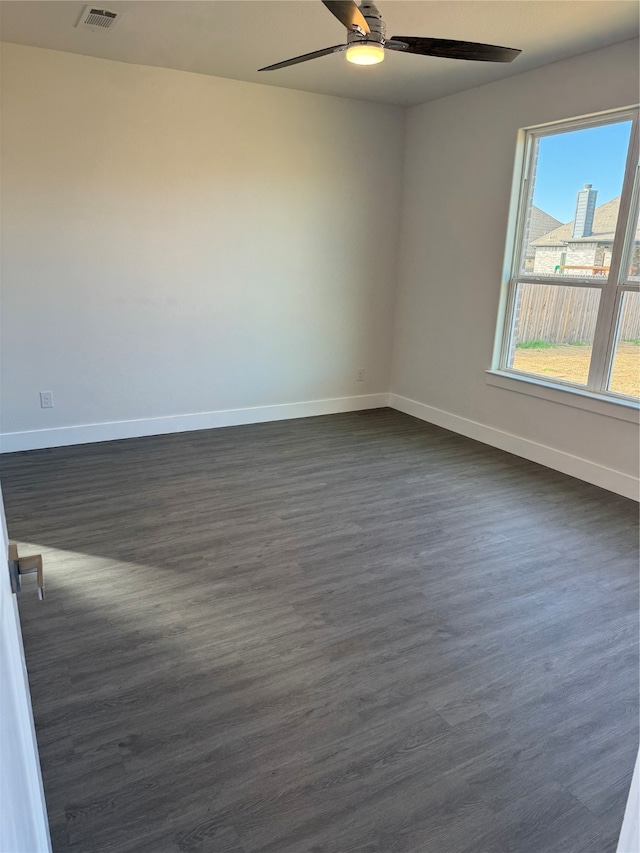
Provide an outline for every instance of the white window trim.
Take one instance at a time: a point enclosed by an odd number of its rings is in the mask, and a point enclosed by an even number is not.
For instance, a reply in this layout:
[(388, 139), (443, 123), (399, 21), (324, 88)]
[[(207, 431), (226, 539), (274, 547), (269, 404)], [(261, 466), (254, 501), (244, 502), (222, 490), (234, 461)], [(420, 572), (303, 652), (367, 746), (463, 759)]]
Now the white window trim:
[(486, 383), (491, 386), (584, 410), (597, 414), (633, 423), (640, 424), (640, 404), (631, 398), (607, 396), (582, 389), (577, 386), (552, 383), (533, 375), (491, 369), (486, 371)]
[[(485, 373), (488, 384), (634, 422), (638, 421), (639, 401), (598, 389), (607, 386), (613, 364), (617, 331), (615, 324), (603, 326), (599, 319), (607, 312), (613, 313), (612, 301), (616, 311), (623, 292), (640, 292), (640, 285), (621, 280), (622, 266), (635, 235), (635, 223), (630, 215), (640, 194), (640, 167), (638, 163), (639, 133), (638, 106), (633, 106), (596, 114), (582, 118), (523, 128), (519, 133), (511, 207), (511, 224), (508, 232), (498, 321), (491, 369)], [(569, 131), (626, 120), (633, 121), (614, 244), (615, 249), (607, 283), (587, 278), (554, 276), (540, 277), (522, 274), (520, 266), (526, 211), (530, 202), (529, 177), (533, 140), (558, 133), (560, 129)], [(596, 288), (601, 294), (596, 337), (592, 350), (591, 367), (587, 386), (556, 381), (513, 370), (507, 366), (511, 335), (513, 305), (519, 280), (525, 283), (537, 283)]]

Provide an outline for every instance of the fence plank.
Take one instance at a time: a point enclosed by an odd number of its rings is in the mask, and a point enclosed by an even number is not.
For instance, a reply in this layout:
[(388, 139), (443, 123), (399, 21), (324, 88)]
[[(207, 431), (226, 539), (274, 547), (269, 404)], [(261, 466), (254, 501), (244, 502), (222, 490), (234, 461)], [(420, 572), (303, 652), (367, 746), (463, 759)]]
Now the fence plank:
[[(519, 304), (517, 338), (518, 343), (539, 340), (559, 344), (593, 343), (600, 295), (600, 290), (557, 285), (520, 284), (519, 289)], [(634, 293), (627, 293), (624, 300), (623, 313), (620, 331), (620, 340), (640, 340), (640, 296)]]

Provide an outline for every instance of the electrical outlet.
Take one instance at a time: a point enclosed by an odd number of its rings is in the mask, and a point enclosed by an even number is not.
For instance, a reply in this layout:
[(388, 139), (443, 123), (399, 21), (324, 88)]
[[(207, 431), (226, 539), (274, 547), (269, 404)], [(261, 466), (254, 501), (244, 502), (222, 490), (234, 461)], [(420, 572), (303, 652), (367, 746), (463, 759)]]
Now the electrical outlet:
[(52, 408), (54, 404), (53, 403), (53, 396), (52, 392), (40, 392), (40, 402), (41, 408)]
[(359, 368), (357, 371), (357, 381), (364, 381), (365, 376), (365, 372), (363, 368)]

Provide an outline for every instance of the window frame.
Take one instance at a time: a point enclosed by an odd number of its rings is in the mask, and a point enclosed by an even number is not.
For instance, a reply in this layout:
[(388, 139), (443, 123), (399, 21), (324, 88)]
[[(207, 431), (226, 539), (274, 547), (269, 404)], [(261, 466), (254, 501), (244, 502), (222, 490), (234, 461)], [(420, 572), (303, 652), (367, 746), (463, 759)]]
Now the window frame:
[[(640, 196), (640, 111), (637, 105), (577, 118), (524, 128), (520, 131), (519, 162), (516, 173), (519, 177), (514, 186), (517, 202), (515, 226), (508, 244), (505, 260), (506, 282), (506, 298), (499, 314), (496, 355), (491, 372), (530, 385), (533, 381), (548, 388), (576, 392), (590, 397), (640, 408), (640, 399), (609, 390), (608, 386), (613, 366), (621, 313), (621, 303), (625, 292), (640, 292), (640, 281), (630, 281), (624, 270), (632, 249), (637, 227), (636, 213)], [(545, 136), (622, 122), (632, 121), (608, 279), (597, 279), (593, 276), (533, 275), (523, 272), (525, 251), (524, 238), (528, 210), (532, 204), (533, 190), (532, 172), (537, 141)], [(588, 379), (585, 385), (515, 369), (508, 366), (514, 330), (514, 315), (518, 287), (520, 283), (574, 287), (585, 287), (597, 290), (600, 294)]]

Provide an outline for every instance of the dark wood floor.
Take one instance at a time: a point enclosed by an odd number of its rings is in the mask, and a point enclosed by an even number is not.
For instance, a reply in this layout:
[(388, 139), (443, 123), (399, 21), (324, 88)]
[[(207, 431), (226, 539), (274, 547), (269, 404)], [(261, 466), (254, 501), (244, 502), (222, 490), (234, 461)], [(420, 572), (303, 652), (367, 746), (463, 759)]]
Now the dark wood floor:
[(23, 545), (45, 553), (48, 598), (23, 593), (21, 611), (54, 848), (89, 853), (425, 853), (614, 851), (637, 747), (638, 699), (638, 505), (620, 497), (389, 410), (367, 412), (18, 454), (1, 458), (10, 535)]

